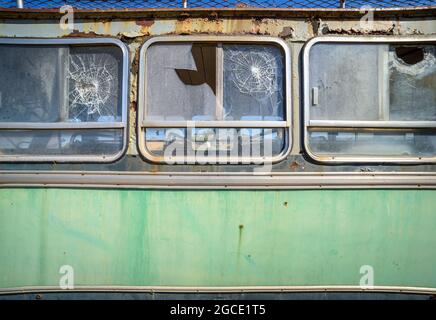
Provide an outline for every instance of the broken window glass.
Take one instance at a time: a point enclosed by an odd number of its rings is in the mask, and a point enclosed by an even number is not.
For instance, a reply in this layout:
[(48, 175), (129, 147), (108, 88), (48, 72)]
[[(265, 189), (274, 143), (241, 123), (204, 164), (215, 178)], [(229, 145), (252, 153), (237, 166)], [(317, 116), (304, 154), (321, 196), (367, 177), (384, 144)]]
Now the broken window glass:
[[(250, 44), (186, 42), (169, 43), (165, 42), (158, 42), (146, 49), (146, 90), (144, 120), (152, 124), (145, 131), (145, 145), (149, 152), (161, 156), (172, 142), (177, 141), (185, 147), (185, 155), (189, 153), (189, 149), (198, 150), (198, 145), (207, 146), (207, 141), (214, 141), (206, 152), (210, 154), (220, 151), (226, 152), (230, 148), (228, 143), (216, 142), (219, 134), (231, 130), (210, 127), (194, 128), (189, 136), (185, 128), (172, 128), (164, 123), (178, 121), (182, 123), (188, 121), (198, 122), (211, 121), (249, 121), (258, 122), (285, 121), (285, 58), (282, 49), (276, 45), (262, 44)], [(244, 144), (253, 147), (253, 142), (265, 139), (272, 142), (273, 156), (281, 153), (286, 144), (285, 129), (274, 129), (272, 134), (265, 133), (268, 128), (250, 129), (233, 128), (233, 147), (239, 148), (236, 154), (241, 154), (241, 149)], [(151, 128), (156, 122), (160, 123), (158, 128)]]
[(386, 156), (397, 156), (401, 158), (433, 158), (436, 154), (436, 127), (433, 123), (436, 119), (436, 45), (429, 43), (358, 43), (324, 42), (320, 41), (312, 46), (309, 53), (309, 85), (306, 92), (309, 98), (306, 110), (309, 121), (308, 130), (308, 147), (314, 153), (337, 158), (348, 155), (381, 157)]
[[(278, 47), (261, 45), (227, 45), (195, 43), (165, 43), (151, 46), (147, 51), (147, 109), (146, 116), (178, 117), (185, 120), (195, 120), (195, 117), (203, 116), (210, 120), (240, 120), (245, 116), (261, 116), (260, 120), (266, 116), (274, 116), (284, 119), (284, 99), (283, 58), (282, 53)], [(219, 50), (223, 51), (223, 61), (216, 63), (220, 56)]]
[(0, 121), (11, 122), (113, 122), (121, 120), (120, 85), (121, 51), (116, 47), (96, 47), (51, 46), (0, 45)]
[(184, 44), (186, 43), (168, 44), (152, 45), (147, 51), (147, 110), (146, 117), (151, 116), (161, 116), (172, 121), (176, 116), (181, 120), (190, 120), (197, 115), (208, 116), (211, 120), (215, 120), (216, 97), (215, 93), (216, 89), (215, 80), (216, 82), (216, 47), (206, 44)]
[[(3, 155), (65, 155), (100, 155), (103, 150), (108, 152), (108, 155), (119, 153), (123, 146), (123, 129), (121, 124), (111, 128), (110, 124), (121, 123), (123, 118), (122, 93), (122, 68), (123, 54), (119, 47), (114, 45), (95, 45), (45, 44), (41, 40), (41, 44), (0, 44), (0, 149)], [(86, 128), (74, 129), (75, 124), (84, 124)], [(102, 129), (93, 128), (93, 123), (99, 123), (97, 127)], [(74, 142), (70, 141), (71, 136), (75, 137)], [(33, 124), (26, 128), (26, 123)]]
[(283, 70), (282, 54), (279, 48), (273, 46), (253, 45), (224, 45), (224, 120), (243, 120), (244, 117), (255, 116), (262, 120), (266, 117), (274, 116), (282, 120), (284, 119)]
[(436, 121), (436, 45), (429, 45), (415, 46), (417, 45), (401, 46), (390, 46), (388, 63), (389, 77), (389, 95), (390, 115), (389, 119), (394, 120), (411, 120)]
[(120, 121), (122, 112), (120, 100), (122, 95), (120, 91), (122, 78), (120, 75), (121, 69), (121, 56), (119, 50), (115, 48), (76, 47), (71, 49), (69, 59), (67, 78), (68, 78), (68, 112), (67, 117), (68, 121), (82, 121), (113, 122)]

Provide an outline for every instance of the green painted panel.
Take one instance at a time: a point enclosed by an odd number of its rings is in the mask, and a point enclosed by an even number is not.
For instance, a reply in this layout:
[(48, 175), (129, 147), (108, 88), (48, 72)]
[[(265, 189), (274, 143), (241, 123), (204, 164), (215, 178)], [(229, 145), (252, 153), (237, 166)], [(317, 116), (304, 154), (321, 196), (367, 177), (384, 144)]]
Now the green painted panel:
[(359, 285), (361, 265), (373, 265), (375, 285), (436, 287), (436, 209), (436, 190), (305, 190), (273, 191), (193, 191), (12, 188), (0, 190), (0, 287), (59, 285), (59, 267), (70, 264), (74, 269), (75, 285), (124, 285), (213, 286), (277, 285)]

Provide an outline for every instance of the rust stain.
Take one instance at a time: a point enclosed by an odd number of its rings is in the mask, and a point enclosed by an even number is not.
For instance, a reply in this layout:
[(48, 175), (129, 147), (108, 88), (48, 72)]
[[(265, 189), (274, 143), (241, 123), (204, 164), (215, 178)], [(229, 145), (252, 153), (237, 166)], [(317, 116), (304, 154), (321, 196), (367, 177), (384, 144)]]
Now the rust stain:
[(136, 24), (142, 27), (147, 27), (147, 28), (152, 26), (155, 22), (155, 20), (153, 19), (144, 19), (140, 20), (136, 20)]
[(159, 171), (159, 167), (157, 165), (153, 164), (152, 164), (150, 168), (150, 172), (153, 173), (158, 173)]
[(296, 161), (292, 161), (290, 165), (289, 164), (289, 168), (293, 171), (295, 171), (300, 168), (301, 165)]
[(174, 32), (176, 34), (186, 34), (201, 33), (205, 33), (214, 34), (223, 32), (223, 21), (215, 17), (198, 19), (189, 18), (182, 20), (176, 20)]
[[(192, 33), (193, 31), (195, 32), (198, 30), (194, 30), (193, 25), (193, 20), (189, 18), (187, 18), (182, 20), (180, 19), (179, 19), (176, 21), (174, 33), (177, 34), (185, 34), (187, 35)], [(201, 24), (202, 26), (204, 25), (202, 24)]]
[(242, 236), (242, 234), (244, 226), (241, 223), (238, 228), (239, 228), (238, 241), (237, 254), (238, 262), (238, 266), (239, 264), (239, 259), (241, 255)]
[(139, 72), (139, 66), (140, 54), (139, 50), (135, 50), (135, 54), (132, 62), (131, 71), (134, 75), (137, 75)]
[(239, 250), (241, 245), (242, 239), (242, 232), (244, 227), (241, 223), (241, 225), (239, 225), (239, 230), (238, 245), (238, 252)]
[(111, 32), (111, 21), (103, 21), (103, 32), (105, 35), (109, 35)]
[(176, 19), (172, 20), (155, 20), (149, 19), (140, 21), (139, 25), (141, 29), (140, 33), (147, 36), (152, 35), (180, 35), (203, 34), (220, 34), (237, 35), (244, 34), (267, 35), (277, 35), (282, 31), (286, 37), (291, 32), (295, 35), (295, 30), (294, 26), (286, 28), (285, 21), (274, 19), (269, 19), (260, 17), (256, 17), (249, 19), (223, 19), (214, 12), (212, 12), (206, 16), (199, 18), (197, 17), (193, 18), (188, 15), (180, 16)]
[(100, 37), (102, 36), (98, 34), (93, 31), (88, 32), (84, 32), (74, 29), (72, 32), (67, 35), (63, 36), (66, 37), (73, 37), (90, 38)]

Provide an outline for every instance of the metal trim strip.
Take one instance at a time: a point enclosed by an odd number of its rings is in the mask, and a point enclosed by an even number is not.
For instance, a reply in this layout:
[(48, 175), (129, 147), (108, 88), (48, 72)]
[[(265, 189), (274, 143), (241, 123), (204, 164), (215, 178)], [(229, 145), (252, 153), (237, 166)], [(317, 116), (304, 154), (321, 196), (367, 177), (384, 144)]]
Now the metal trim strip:
[(31, 286), (4, 288), (0, 288), (0, 295), (11, 294), (33, 293), (46, 292), (127, 292), (184, 293), (182, 292), (191, 293), (227, 293), (286, 292), (382, 292), (403, 293), (436, 294), (436, 288), (427, 287), (401, 286), (378, 286), (368, 287), (348, 285), (327, 285), (325, 286), (234, 286), (212, 287), (204, 287), (164, 286), (75, 286), (74, 289), (64, 289), (54, 286)]
[(254, 173), (244, 174), (240, 173), (228, 174), (206, 173), (163, 173), (159, 174), (149, 173), (119, 172), (49, 172), (45, 171), (37, 173), (28, 171), (0, 171), (0, 187), (69, 187), (92, 188), (135, 188), (158, 189), (284, 189), (299, 189), (374, 188), (423, 188), (436, 189), (436, 173), (304, 173), (282, 174)]

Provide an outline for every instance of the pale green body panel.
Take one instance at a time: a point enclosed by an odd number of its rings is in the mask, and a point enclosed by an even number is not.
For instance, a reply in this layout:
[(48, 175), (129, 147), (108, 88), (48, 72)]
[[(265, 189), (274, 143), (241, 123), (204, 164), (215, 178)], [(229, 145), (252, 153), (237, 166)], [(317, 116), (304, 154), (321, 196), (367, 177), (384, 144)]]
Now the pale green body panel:
[(374, 286), (407, 286), (436, 288), (436, 249), (436, 190), (319, 190), (245, 191), (225, 190), (204, 191), (24, 188), (0, 188), (0, 287), (43, 286), (58, 286), (60, 277), (59, 270), (62, 265), (71, 265), (74, 269), (75, 286), (280, 286), (359, 285), (361, 265), (369, 265), (374, 268)]

